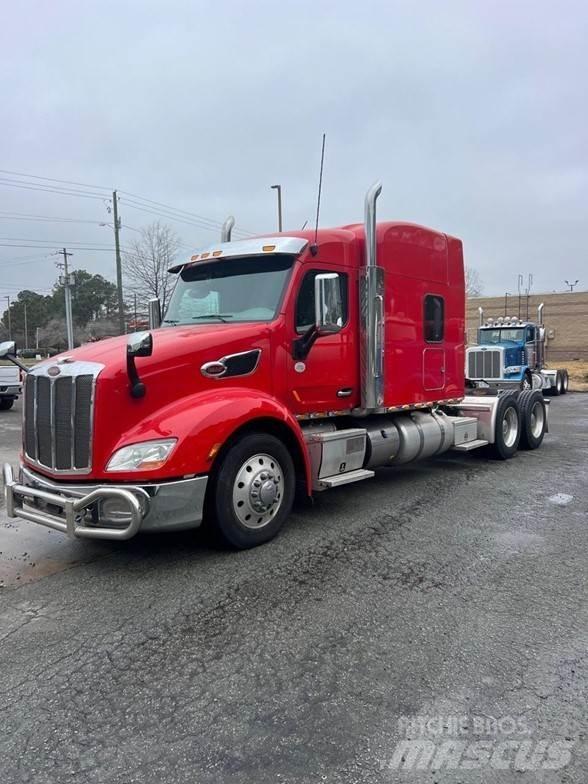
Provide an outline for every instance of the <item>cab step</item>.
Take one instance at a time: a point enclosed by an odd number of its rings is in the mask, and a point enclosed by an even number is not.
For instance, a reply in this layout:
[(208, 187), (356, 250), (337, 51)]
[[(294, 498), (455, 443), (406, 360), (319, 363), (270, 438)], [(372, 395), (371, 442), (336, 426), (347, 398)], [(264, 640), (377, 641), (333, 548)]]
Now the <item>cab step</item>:
[(464, 452), (468, 452), (481, 447), (488, 445), (489, 441), (482, 439), (474, 439), (476, 440), (469, 441), (459, 444), (453, 446), (452, 451)]
[(322, 478), (318, 480), (321, 487), (325, 489), (336, 487), (374, 477), (375, 472), (367, 469), (358, 469), (339, 474)]

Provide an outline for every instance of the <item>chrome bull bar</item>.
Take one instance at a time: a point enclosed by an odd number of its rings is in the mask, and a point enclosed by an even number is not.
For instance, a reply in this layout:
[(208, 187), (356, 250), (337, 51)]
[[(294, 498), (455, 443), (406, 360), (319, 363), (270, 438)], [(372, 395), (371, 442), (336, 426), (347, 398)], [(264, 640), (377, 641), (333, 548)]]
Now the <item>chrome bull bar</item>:
[[(84, 496), (77, 498), (66, 497), (43, 490), (18, 484), (14, 479), (12, 468), (8, 463), (3, 465), (3, 476), (5, 488), (7, 515), (13, 518), (17, 517), (34, 522), (64, 533), (73, 538), (124, 540), (132, 538), (138, 531), (141, 525), (143, 515), (139, 501), (133, 493), (125, 489), (104, 487), (94, 489)], [(132, 521), (123, 529), (88, 526), (79, 523), (78, 518), (83, 511), (95, 503), (107, 499), (116, 499), (125, 503)], [(62, 508), (64, 513), (65, 520), (48, 512), (26, 506), (24, 502), (26, 499), (33, 501), (37, 500)]]

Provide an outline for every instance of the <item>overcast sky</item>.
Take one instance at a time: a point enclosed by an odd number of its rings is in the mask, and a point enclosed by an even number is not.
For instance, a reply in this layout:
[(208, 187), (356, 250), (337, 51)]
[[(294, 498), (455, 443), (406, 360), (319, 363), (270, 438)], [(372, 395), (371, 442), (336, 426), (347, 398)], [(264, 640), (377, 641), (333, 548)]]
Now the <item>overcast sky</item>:
[[(518, 273), (534, 273), (534, 291), (562, 290), (566, 278), (588, 288), (585, 239), (588, 198), (588, 6), (583, 2), (446, 2), (302, 1), (91, 0), (20, 0), (0, 10), (0, 169), (127, 191), (220, 222), (232, 212), (239, 228), (256, 233), (276, 229), (274, 182), (283, 185), (285, 229), (299, 227), (314, 214), (322, 131), (328, 133), (321, 221), (326, 226), (362, 220), (365, 189), (378, 177), (384, 183), (379, 218), (407, 220), (429, 225), (463, 239), (467, 263), (478, 270), (487, 294), (516, 291)], [(71, 264), (114, 277), (114, 253), (74, 248), (112, 246), (112, 230), (97, 225), (109, 219), (103, 199), (47, 193), (4, 182), (24, 179), (0, 172), (0, 296), (15, 296), (20, 287), (49, 290), (56, 276), (52, 251), (66, 244), (74, 253)], [(187, 223), (168, 221), (181, 236), (186, 252), (218, 237), (218, 231)], [(156, 215), (135, 208), (122, 198), (123, 244)], [(16, 214), (88, 221), (56, 222), (7, 218)], [(9, 245), (48, 245), (42, 249)]]

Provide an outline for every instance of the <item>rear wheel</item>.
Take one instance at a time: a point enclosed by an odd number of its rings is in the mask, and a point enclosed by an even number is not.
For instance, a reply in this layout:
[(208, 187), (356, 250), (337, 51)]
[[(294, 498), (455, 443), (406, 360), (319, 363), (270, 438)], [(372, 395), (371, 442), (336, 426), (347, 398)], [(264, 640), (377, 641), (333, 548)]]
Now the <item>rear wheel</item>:
[(237, 549), (247, 549), (268, 541), (277, 535), (291, 510), (295, 488), (295, 475), (293, 462), (289, 452), (283, 443), (271, 434), (253, 433), (242, 437), (224, 456), (216, 474), (211, 490), (213, 494), (211, 505), (218, 531), (226, 542)]
[(534, 391), (524, 392), (519, 396), (519, 404), (521, 420), (521, 432), (520, 447), (524, 449), (537, 449), (542, 443), (547, 427), (547, 421), (546, 408), (542, 392), (535, 390)]
[(514, 455), (518, 448), (521, 435), (521, 420), (520, 411), (517, 399), (514, 395), (505, 395), (500, 398), (497, 406), (495, 430), (495, 441), (491, 449), (492, 454), (495, 458), (505, 460), (510, 458)]
[(3, 398), (1, 399), (0, 400), (0, 411), (10, 410), (13, 406), (15, 402), (13, 398)]
[(554, 396), (558, 396), (561, 394), (562, 386), (562, 378), (559, 369), (556, 373), (554, 385), (551, 389), (551, 394)]

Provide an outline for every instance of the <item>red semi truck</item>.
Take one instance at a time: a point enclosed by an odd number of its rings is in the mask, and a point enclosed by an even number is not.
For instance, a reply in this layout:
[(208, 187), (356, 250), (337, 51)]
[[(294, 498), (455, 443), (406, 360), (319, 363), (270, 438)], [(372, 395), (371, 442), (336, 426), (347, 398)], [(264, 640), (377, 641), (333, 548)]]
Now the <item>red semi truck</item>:
[[(376, 202), (382, 186), (376, 183), (366, 195), (365, 222), (317, 232), (301, 231), (230, 242), (230, 223), (220, 241), (170, 270), (179, 278), (162, 324), (151, 302), (152, 330), (84, 346), (36, 365), (25, 375), (23, 449), (17, 473), (7, 464), (3, 470), (8, 514), (83, 538), (128, 539), (141, 530), (176, 530), (199, 526), (206, 516), (233, 547), (248, 548), (276, 536), (291, 510), (297, 484), (309, 495), (348, 483), (369, 480), (377, 467), (404, 464), (453, 450), (467, 451), (483, 447), (506, 460), (520, 447), (538, 448), (548, 425), (542, 392), (466, 388), (465, 369), (465, 299), (462, 243), (449, 235), (413, 224), (376, 221)], [(0, 355), (12, 356), (14, 344), (3, 344)]]

